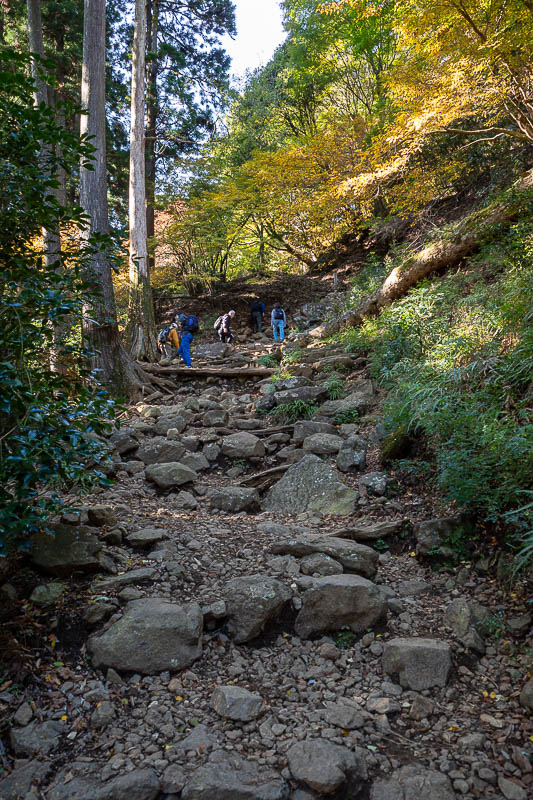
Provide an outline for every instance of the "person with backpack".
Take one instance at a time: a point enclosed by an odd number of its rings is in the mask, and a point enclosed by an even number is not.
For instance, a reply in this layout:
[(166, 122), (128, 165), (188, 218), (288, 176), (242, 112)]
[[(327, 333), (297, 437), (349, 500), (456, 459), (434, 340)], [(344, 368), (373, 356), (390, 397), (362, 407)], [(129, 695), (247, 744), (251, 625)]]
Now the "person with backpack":
[(231, 322), (237, 313), (233, 310), (231, 310), (226, 314), (221, 316), (215, 321), (214, 327), (218, 334), (220, 341), (224, 343), (230, 343), (233, 339), (233, 335), (231, 329)]
[(171, 323), (163, 328), (158, 335), (157, 343), (157, 347), (163, 358), (160, 364), (169, 364), (172, 357), (172, 347), (179, 351), (180, 343), (180, 332), (182, 321), (186, 319), (186, 315), (177, 312), (173, 317)]
[(250, 309), (250, 318), (252, 330), (255, 333), (262, 333), (262, 324), (266, 310), (265, 304), (261, 302), (258, 298), (253, 300)]
[(190, 347), (195, 333), (199, 332), (199, 325), (197, 317), (193, 315), (190, 315), (181, 320), (181, 331), (180, 344), (178, 350), (178, 354), (187, 366), (191, 367), (191, 362)]
[(273, 331), (274, 340), (278, 342), (278, 333), (280, 342), (284, 340), (284, 330), (286, 323), (286, 315), (279, 302), (277, 302), (274, 307), (271, 313), (271, 324)]

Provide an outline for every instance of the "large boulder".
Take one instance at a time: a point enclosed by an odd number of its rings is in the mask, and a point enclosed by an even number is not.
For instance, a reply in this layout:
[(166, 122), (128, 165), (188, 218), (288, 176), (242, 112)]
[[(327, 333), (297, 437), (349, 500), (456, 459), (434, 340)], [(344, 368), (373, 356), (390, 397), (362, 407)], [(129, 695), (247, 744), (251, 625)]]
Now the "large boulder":
[(417, 542), (416, 549), (417, 556), (424, 557), (454, 558), (454, 551), (446, 542), (451, 539), (468, 538), (472, 532), (472, 522), (464, 515), (428, 520), (415, 523), (414, 528), (414, 534)]
[(53, 764), (51, 761), (45, 762), (34, 760), (28, 760), (24, 759), (15, 764), (11, 772), (0, 779), (0, 797), (4, 800), (19, 800), (19, 798), (24, 798), (33, 799), (36, 795), (31, 790), (44, 783), (52, 768)]
[(51, 526), (51, 533), (43, 532), (33, 538), (30, 551), (30, 555), (33, 565), (53, 576), (66, 577), (76, 572), (95, 572), (106, 568), (106, 560), (103, 556), (102, 549), (102, 544), (95, 534), (95, 529), (83, 525), (73, 526), (58, 523)]
[(370, 800), (413, 800), (417, 798), (421, 800), (455, 800), (456, 796), (449, 778), (445, 775), (435, 770), (428, 769), (422, 765), (410, 764), (393, 772), (391, 776), (379, 778), (373, 783), (370, 794)]
[(324, 553), (342, 564), (345, 569), (368, 578), (373, 578), (377, 571), (378, 559), (378, 553), (370, 547), (345, 539), (329, 536), (325, 534), (299, 533), (288, 538), (272, 543), (270, 550), (276, 554), (287, 554), (297, 556), (304, 556), (314, 553)]
[(211, 508), (216, 508), (228, 512), (238, 512), (255, 508), (259, 503), (259, 494), (256, 489), (243, 487), (234, 487), (230, 486), (214, 491), (209, 500), (209, 504)]
[(315, 634), (338, 630), (347, 627), (356, 633), (364, 631), (386, 616), (387, 605), (386, 600), (377, 586), (370, 581), (357, 575), (342, 574), (326, 576), (315, 580), (314, 585), (303, 594), (301, 610), (296, 618), (295, 629), (298, 636), (307, 638)]
[(264, 500), (264, 509), (274, 513), (289, 513), (296, 514), (308, 511), (318, 511), (329, 514), (340, 515), (347, 515), (354, 512), (358, 494), (349, 488), (341, 481), (338, 473), (314, 454), (309, 454), (290, 467), (280, 480), (270, 489)]
[(379, 522), (367, 524), (352, 524), (349, 528), (343, 529), (343, 533), (347, 534), (356, 541), (361, 542), (370, 542), (400, 534), (405, 523), (404, 519), (391, 522)]
[(301, 386), (296, 388), (282, 391), (276, 391), (273, 396), (276, 406), (283, 405), (299, 401), (306, 403), (312, 403), (327, 396), (327, 389), (322, 386)]
[(364, 751), (357, 747), (352, 751), (345, 747), (328, 742), (322, 739), (314, 739), (297, 742), (290, 747), (287, 753), (289, 768), (294, 779), (298, 782), (306, 785), (313, 790), (324, 795), (332, 795), (348, 781), (352, 791), (356, 788), (354, 784), (362, 783), (368, 776)]
[(234, 578), (227, 583), (224, 592), (228, 618), (228, 630), (237, 643), (247, 642), (259, 636), (268, 622), (278, 617), (285, 604), (291, 597), (291, 591), (283, 584), (274, 578), (264, 575), (255, 575)]
[(326, 433), (315, 433), (305, 438), (303, 442), (303, 451), (310, 453), (330, 455), (338, 453), (343, 445), (344, 441), (340, 436)]
[(183, 414), (163, 415), (157, 421), (154, 427), (156, 434), (167, 437), (169, 431), (173, 430), (180, 434), (184, 432), (187, 426), (187, 420), (184, 415), (189, 413), (184, 411)]
[(401, 685), (415, 691), (422, 691), (436, 686), (445, 687), (452, 668), (451, 651), (450, 645), (444, 641), (421, 638), (416, 639), (396, 638), (385, 643), (382, 659), (383, 672), (390, 675), (398, 674)]
[(162, 464), (151, 464), (146, 467), (145, 474), (146, 479), (156, 484), (159, 488), (166, 489), (177, 487), (196, 480), (197, 476), (196, 472), (180, 462), (170, 462)]
[(199, 605), (194, 602), (184, 606), (168, 602), (159, 598), (143, 598), (131, 602), (126, 607), (124, 615), (103, 633), (93, 635), (88, 642), (88, 648), (95, 666), (103, 666), (149, 674), (166, 670), (177, 671), (189, 666), (201, 655), (202, 649), (203, 616)]
[(264, 703), (262, 697), (251, 692), (241, 687), (230, 685), (225, 686), (220, 686), (215, 689), (211, 697), (210, 702), (211, 707), (222, 717), (233, 720), (247, 722), (257, 718), (263, 713), (264, 707)]
[(320, 409), (321, 415), (328, 416), (334, 416), (355, 410), (360, 414), (366, 413), (374, 402), (374, 392), (371, 380), (362, 380), (356, 382), (352, 385), (350, 394), (343, 399), (328, 401), (323, 404)]
[(61, 738), (66, 731), (64, 723), (58, 720), (49, 720), (39, 723), (32, 721), (29, 725), (22, 727), (13, 727), (10, 732), (11, 745), (15, 754), (20, 757), (25, 756), (33, 756), (39, 753), (45, 756), (57, 749)]
[(126, 539), (129, 545), (133, 547), (137, 547), (142, 549), (150, 547), (169, 537), (169, 532), (165, 529), (152, 527), (150, 526), (133, 532), (127, 535)]
[(223, 438), (221, 444), (222, 453), (231, 458), (244, 458), (261, 457), (265, 455), (265, 447), (263, 442), (256, 436), (245, 431), (241, 431)]
[(317, 422), (309, 420), (297, 421), (294, 426), (293, 437), (295, 443), (301, 443), (308, 437), (318, 433), (337, 435), (337, 429), (332, 424), (323, 422)]
[(139, 447), (139, 442), (137, 438), (137, 434), (134, 428), (126, 427), (115, 431), (111, 434), (108, 440), (112, 446), (121, 456), (135, 452)]
[(185, 452), (185, 448), (180, 442), (169, 440), (160, 436), (147, 441), (137, 452), (136, 457), (147, 465), (175, 462), (179, 462)]
[(244, 760), (240, 755), (222, 750), (217, 750), (211, 756), (208, 762), (196, 770), (183, 789), (181, 796), (182, 800), (288, 800), (290, 793), (287, 783), (276, 773), (268, 769), (260, 767), (256, 762)]
[(216, 343), (199, 345), (194, 347), (194, 355), (195, 359), (222, 359), (229, 353), (230, 349), (227, 344), (218, 342)]
[[(69, 766), (61, 777), (47, 793), (47, 800), (156, 800), (160, 795), (160, 783), (156, 772), (151, 769), (133, 769), (130, 773), (114, 777), (103, 783), (96, 770), (92, 776), (73, 777)], [(68, 771), (71, 775), (66, 780)]]

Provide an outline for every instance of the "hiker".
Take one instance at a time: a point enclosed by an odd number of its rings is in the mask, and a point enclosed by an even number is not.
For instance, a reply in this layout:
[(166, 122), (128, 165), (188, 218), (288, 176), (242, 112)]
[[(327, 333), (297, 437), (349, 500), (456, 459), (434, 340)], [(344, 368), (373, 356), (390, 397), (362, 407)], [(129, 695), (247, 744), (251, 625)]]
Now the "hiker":
[(230, 343), (233, 339), (233, 335), (231, 331), (231, 322), (237, 313), (232, 309), (228, 313), (218, 318), (215, 325), (220, 341), (224, 343)]
[(252, 303), (250, 309), (250, 316), (252, 331), (255, 333), (262, 333), (262, 324), (266, 310), (265, 304), (256, 298)]
[(275, 305), (271, 313), (271, 324), (273, 331), (274, 340), (278, 342), (278, 333), (280, 342), (284, 340), (284, 330), (286, 323), (286, 315), (279, 302), (275, 304)]
[(190, 347), (195, 333), (197, 333), (199, 329), (199, 325), (197, 317), (193, 315), (180, 315), (180, 342), (178, 350), (178, 354), (184, 362), (186, 366), (191, 367), (191, 362)]
[(161, 364), (169, 364), (172, 357), (172, 350), (173, 346), (178, 352), (180, 345), (180, 330), (182, 321), (181, 317), (186, 319), (186, 316), (176, 313), (173, 317), (171, 323), (163, 328), (158, 335), (157, 344), (158, 350), (163, 357)]

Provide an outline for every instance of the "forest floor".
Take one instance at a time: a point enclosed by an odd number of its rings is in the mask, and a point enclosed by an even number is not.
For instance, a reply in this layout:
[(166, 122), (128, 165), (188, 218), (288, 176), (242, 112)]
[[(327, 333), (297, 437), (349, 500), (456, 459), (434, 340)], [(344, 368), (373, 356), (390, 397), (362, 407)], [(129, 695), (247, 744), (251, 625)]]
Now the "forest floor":
[[(269, 434), (281, 421), (256, 413), (255, 403), (266, 395), (266, 382), (220, 378), (177, 382), (175, 396), (130, 408), (125, 426), (115, 437), (116, 483), (81, 500), (81, 517), (66, 512), (60, 534), (86, 542), (85, 555), (21, 556), (3, 576), (0, 693), (2, 728), (0, 799), (95, 800), (309, 800), (320, 797), (401, 800), (450, 800), (455, 797), (525, 800), (533, 794), (533, 720), (520, 701), (532, 655), (531, 620), (522, 586), (502, 587), (480, 558), (435, 566), (421, 538), (422, 523), (453, 516), (454, 511), (416, 475), (383, 468), (380, 459), (380, 395), (369, 386), (363, 363), (329, 347), (304, 350), (292, 373), (305, 373), (296, 382), (313, 389), (325, 386), (324, 358), (337, 359), (348, 391), (365, 393), (365, 406), (357, 420), (318, 415), (326, 442), (310, 441), (312, 425), (302, 439), (294, 426)], [(358, 466), (341, 475), (354, 504), (348, 517), (320, 510), (310, 495), (294, 489), (295, 510), (264, 508), (272, 488), (258, 496), (239, 485), (255, 474), (282, 464), (295, 470), (318, 452), (326, 464), (336, 465), (336, 449), (366, 454)], [(242, 364), (275, 350), (266, 336), (229, 349), (219, 366)], [(379, 537), (358, 544), (356, 530), (376, 530), (377, 523), (387, 523)], [(195, 470), (193, 478), (177, 471), (168, 488), (169, 460)], [(341, 610), (355, 592), (351, 619), (339, 622)], [(332, 595), (322, 605), (316, 592), (323, 581)], [(312, 620), (303, 631), (301, 613), (309, 606)], [(367, 565), (359, 570), (373, 581), (358, 577), (354, 559)], [(225, 439), (234, 432), (242, 441), (230, 445)], [(421, 638), (424, 652), (410, 649)], [(300, 536), (309, 548), (293, 546)], [(175, 669), (176, 657), (190, 662)]]

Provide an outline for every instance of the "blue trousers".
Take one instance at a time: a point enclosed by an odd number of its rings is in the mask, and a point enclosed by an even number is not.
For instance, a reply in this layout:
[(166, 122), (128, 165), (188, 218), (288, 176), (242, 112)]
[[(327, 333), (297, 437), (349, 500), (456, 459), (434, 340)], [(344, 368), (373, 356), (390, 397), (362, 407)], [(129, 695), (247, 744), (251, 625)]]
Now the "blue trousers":
[(282, 341), (284, 340), (284, 320), (275, 320), (273, 324), (273, 332), (274, 340), (277, 341), (278, 339), (278, 331), (279, 333), (279, 340)]
[(191, 363), (190, 346), (194, 336), (190, 333), (184, 333), (181, 338), (181, 343), (178, 352), (178, 354), (188, 367), (191, 367)]

